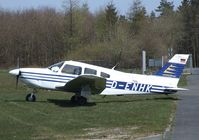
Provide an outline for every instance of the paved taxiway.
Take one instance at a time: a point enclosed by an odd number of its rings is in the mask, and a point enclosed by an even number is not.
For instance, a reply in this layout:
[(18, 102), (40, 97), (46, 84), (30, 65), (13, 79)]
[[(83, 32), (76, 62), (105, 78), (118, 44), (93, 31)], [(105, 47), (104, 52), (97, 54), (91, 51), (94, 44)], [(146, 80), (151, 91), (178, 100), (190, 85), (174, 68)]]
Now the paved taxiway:
[(179, 99), (178, 101), (176, 114), (175, 118), (174, 125), (172, 133), (172, 140), (199, 140), (199, 71), (195, 71), (195, 73), (194, 74), (187, 77), (188, 83), (188, 87), (186, 88), (190, 89), (189, 91), (181, 92), (179, 92)]

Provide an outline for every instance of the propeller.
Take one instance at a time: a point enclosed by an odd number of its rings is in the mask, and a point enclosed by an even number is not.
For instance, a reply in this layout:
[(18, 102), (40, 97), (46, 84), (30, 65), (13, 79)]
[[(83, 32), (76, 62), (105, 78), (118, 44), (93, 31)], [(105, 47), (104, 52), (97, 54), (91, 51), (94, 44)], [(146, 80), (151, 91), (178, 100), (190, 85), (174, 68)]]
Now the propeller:
[(20, 76), (21, 76), (22, 72), (21, 73), (19, 66), (20, 68), (19, 61), (19, 57), (17, 60), (17, 68), (9, 71), (9, 74), (16, 76), (16, 89), (17, 89)]
[(19, 70), (18, 74), (16, 76), (16, 88), (17, 90), (19, 79), (19, 78), (21, 75), (21, 71)]
[(18, 70), (18, 72), (16, 74), (16, 90), (18, 87), (19, 79), (21, 75), (20, 66), (20, 60), (18, 56), (17, 60), (17, 64), (16, 67)]

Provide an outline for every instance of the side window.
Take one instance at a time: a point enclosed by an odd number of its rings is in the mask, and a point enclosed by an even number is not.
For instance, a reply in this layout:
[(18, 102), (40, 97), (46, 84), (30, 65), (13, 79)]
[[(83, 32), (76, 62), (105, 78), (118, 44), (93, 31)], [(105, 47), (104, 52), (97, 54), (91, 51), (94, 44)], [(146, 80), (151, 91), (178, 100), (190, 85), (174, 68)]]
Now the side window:
[(85, 68), (84, 74), (91, 74), (96, 75), (97, 73), (97, 71), (93, 69), (87, 68)]
[(64, 73), (76, 75), (80, 75), (82, 70), (82, 68), (77, 66), (69, 65), (66, 64), (62, 70), (62, 73)]
[(101, 72), (100, 76), (106, 78), (110, 78), (110, 75), (106, 73), (102, 72)]

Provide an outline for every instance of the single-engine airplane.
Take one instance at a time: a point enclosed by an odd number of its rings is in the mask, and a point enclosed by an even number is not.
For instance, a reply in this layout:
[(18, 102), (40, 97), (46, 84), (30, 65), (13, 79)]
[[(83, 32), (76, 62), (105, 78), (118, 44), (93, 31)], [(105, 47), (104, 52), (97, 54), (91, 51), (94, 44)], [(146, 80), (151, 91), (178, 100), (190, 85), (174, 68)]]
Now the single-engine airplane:
[[(181, 75), (188, 59), (189, 55), (187, 54), (176, 54), (158, 71), (152, 75), (145, 75), (128, 73), (122, 72), (112, 69), (102, 67), (74, 61), (64, 61), (53, 65), (46, 68), (20, 68), (9, 71), (9, 73), (16, 76), (17, 84), (19, 79), (20, 80), (29, 86), (34, 89), (38, 88), (50, 90), (54, 90), (68, 92), (72, 92), (76, 94), (71, 97), (71, 102), (76, 103), (79, 105), (83, 105), (87, 103), (87, 99), (89, 95), (94, 94), (107, 95), (119, 95), (142, 94), (149, 94), (153, 93), (162, 94), (171, 94), (181, 90), (188, 90), (186, 89), (177, 87), (178, 82)], [(34, 91), (26, 96), (26, 101), (36, 101), (36, 95), (35, 97), (36, 90), (32, 90)]]

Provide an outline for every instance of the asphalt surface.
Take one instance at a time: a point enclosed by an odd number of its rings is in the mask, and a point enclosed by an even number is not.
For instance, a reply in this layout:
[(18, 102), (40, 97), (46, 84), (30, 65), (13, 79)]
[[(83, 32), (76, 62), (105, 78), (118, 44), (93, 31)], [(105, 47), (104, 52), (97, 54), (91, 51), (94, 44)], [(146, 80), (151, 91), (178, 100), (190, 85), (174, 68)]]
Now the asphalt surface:
[(172, 140), (199, 140), (199, 69), (197, 70), (196, 70), (191, 74), (194, 74), (187, 77), (188, 83), (188, 87), (186, 88), (190, 89), (189, 91), (181, 92), (177, 93), (179, 94), (179, 102), (178, 100), (176, 115), (173, 129), (171, 137)]

